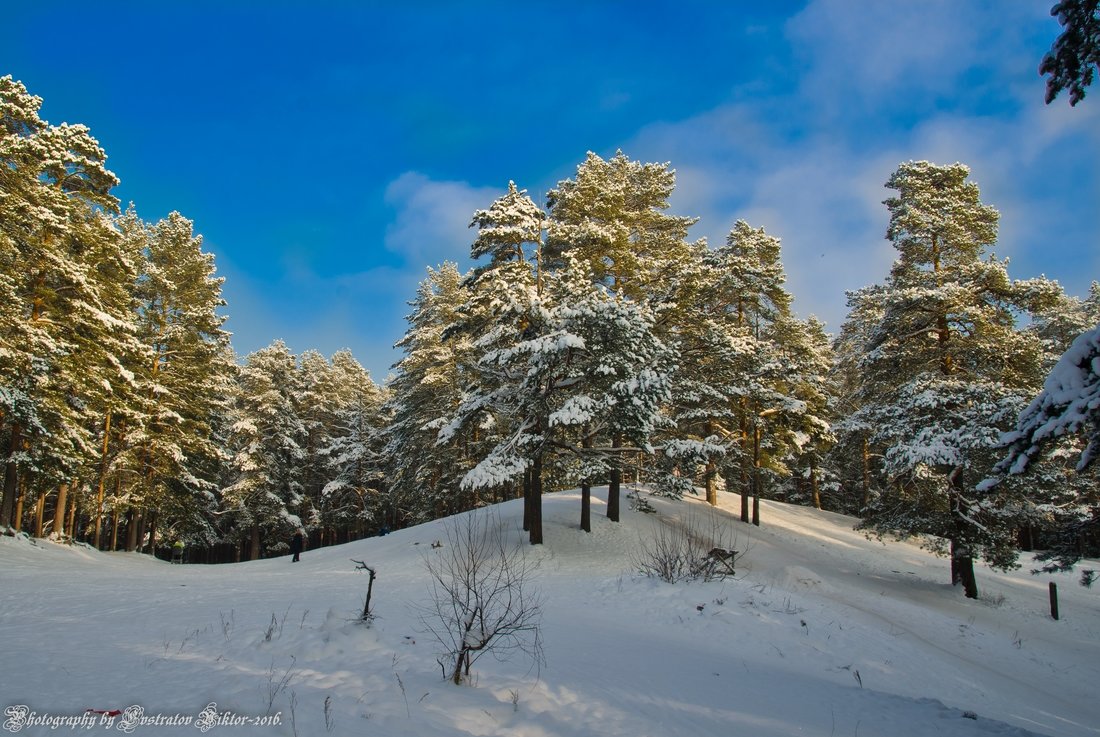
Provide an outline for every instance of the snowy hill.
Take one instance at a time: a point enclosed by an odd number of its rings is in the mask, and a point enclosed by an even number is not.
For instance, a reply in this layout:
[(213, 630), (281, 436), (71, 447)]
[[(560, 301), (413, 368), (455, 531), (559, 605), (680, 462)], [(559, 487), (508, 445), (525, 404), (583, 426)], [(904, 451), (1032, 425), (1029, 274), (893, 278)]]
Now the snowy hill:
[[(712, 524), (705, 504), (652, 499), (657, 515), (624, 507), (622, 524), (609, 523), (595, 498), (592, 535), (578, 531), (579, 494), (557, 493), (544, 498), (545, 545), (527, 550), (539, 563), (535, 582), (542, 594), (546, 666), (536, 673), (521, 656), (501, 663), (488, 656), (474, 664), (475, 685), (456, 686), (443, 680), (431, 636), (426, 636), (412, 605), (428, 599), (424, 557), (435, 554), (431, 543), (446, 539), (442, 521), (342, 546), (306, 551), (296, 565), (288, 557), (224, 566), (174, 566), (146, 557), (0, 538), (0, 699), (9, 732), (34, 735), (66, 733), (72, 725), (47, 721), (140, 705), (147, 719), (191, 718), (191, 725), (145, 724), (134, 735), (196, 735), (195, 718), (210, 703), (222, 719), (264, 717), (275, 724), (216, 726), (209, 734), (571, 737), (575, 735), (730, 736), (1100, 735), (1100, 593), (1077, 587), (1073, 575), (1058, 576), (1062, 620), (1049, 617), (1046, 575), (1006, 574), (978, 571), (984, 599), (970, 602), (947, 583), (947, 564), (910, 544), (873, 542), (852, 530), (852, 519), (801, 507), (762, 502), (762, 528), (753, 528), (720, 511), (722, 525), (742, 554), (735, 579), (671, 584), (635, 574), (631, 558), (659, 525)], [(377, 617), (369, 628), (357, 623), (368, 581), (349, 559), (364, 560), (379, 571), (372, 600)], [(519, 501), (495, 508), (517, 542), (522, 539)], [(82, 732), (105, 731), (98, 715), (88, 714)], [(21, 704), (36, 713), (36, 725), (18, 722)], [(737, 509), (737, 495), (723, 495), (724, 509)]]

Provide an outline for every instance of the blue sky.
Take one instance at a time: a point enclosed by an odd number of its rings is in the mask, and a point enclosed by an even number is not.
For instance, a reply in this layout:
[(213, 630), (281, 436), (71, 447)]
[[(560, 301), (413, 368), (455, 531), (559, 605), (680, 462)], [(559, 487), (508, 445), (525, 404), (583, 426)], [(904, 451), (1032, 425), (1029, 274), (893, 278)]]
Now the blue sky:
[(1021, 279), (1045, 273), (1079, 296), (1100, 273), (1100, 87), (1073, 109), (1063, 97), (1046, 107), (1037, 65), (1060, 29), (1048, 12), (1053, 0), (813, 0), (809, 2), (441, 2), (103, 2), (20, 3), (5, 9), (0, 74), (11, 74), (44, 100), (43, 116), (51, 122), (85, 123), (100, 141), (121, 184), (114, 193), (150, 222), (176, 209), (194, 221), (223, 276), (234, 348), (243, 355), (282, 337), (294, 351), (350, 349), (380, 382), (399, 355), (390, 347), (404, 333), (408, 303), (427, 268), (448, 259), (469, 267), (470, 217), (515, 182), (536, 197), (573, 172), (587, 152), (671, 163), (679, 175), (673, 211), (702, 218), (692, 233), (718, 245), (738, 217), (781, 238), (796, 311), (820, 316), (834, 332), (845, 318), (845, 291), (883, 280), (895, 253), (886, 240), (885, 182), (898, 163), (912, 159), (968, 163), (985, 200), (1003, 213), (997, 255), (1011, 257), (1010, 274)]

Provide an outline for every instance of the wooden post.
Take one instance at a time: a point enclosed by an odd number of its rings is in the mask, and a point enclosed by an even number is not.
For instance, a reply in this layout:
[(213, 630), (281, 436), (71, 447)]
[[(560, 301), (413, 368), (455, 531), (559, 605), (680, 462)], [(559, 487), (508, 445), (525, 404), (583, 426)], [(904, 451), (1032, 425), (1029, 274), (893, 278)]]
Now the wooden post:
[(1049, 582), (1049, 593), (1050, 609), (1051, 615), (1054, 620), (1059, 620), (1059, 615), (1057, 593), (1057, 586), (1055, 582)]

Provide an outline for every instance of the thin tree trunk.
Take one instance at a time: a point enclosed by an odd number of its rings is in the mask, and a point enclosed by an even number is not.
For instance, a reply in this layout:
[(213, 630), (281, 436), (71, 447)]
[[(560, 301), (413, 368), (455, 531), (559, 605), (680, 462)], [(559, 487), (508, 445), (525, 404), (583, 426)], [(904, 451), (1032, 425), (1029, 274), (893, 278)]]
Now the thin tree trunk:
[(761, 484), (760, 467), (759, 463), (760, 457), (760, 431), (758, 426), (754, 426), (753, 437), (753, 461), (752, 478), (753, 492), (752, 515), (752, 524), (756, 526), (760, 526), (759, 506), (760, 500)]
[(44, 529), (44, 522), (46, 498), (46, 493), (42, 493), (39, 497), (36, 503), (35, 526), (35, 537), (39, 538), (43, 537)]
[(17, 488), (17, 495), (16, 499), (13, 526), (16, 533), (20, 532), (22, 528), (23, 515), (26, 496), (26, 487), (24, 479), (20, 479)]
[(812, 501), (815, 509), (822, 509), (820, 490), (817, 475), (816, 463), (811, 463), (810, 470), (810, 480)]
[[(613, 452), (613, 465), (610, 476), (607, 505), (607, 518), (615, 522), (620, 522), (621, 455)], [(612, 449), (622, 448), (621, 436), (616, 432), (612, 437)]]
[(137, 532), (138, 525), (137, 514), (133, 508), (129, 508), (126, 513), (126, 537), (125, 548), (126, 552), (134, 552), (137, 544)]
[(742, 418), (740, 428), (742, 448), (742, 459), (739, 465), (740, 477), (740, 486), (741, 492), (740, 497), (740, 517), (742, 522), (749, 523), (750, 519), (749, 503), (751, 494), (750, 477), (747, 464), (747, 460), (749, 457), (749, 439), (747, 422)]
[(60, 539), (65, 536), (65, 527), (69, 485), (68, 483), (61, 483), (58, 488), (58, 493), (54, 511), (54, 519), (53, 523), (52, 536)]
[(532, 493), (532, 480), (531, 469), (527, 468), (524, 472), (522, 485), (523, 503), (523, 531), (530, 532), (532, 524), (532, 512), (533, 508)]
[(68, 520), (66, 528), (70, 539), (75, 541), (76, 535), (76, 514), (78, 505), (79, 493), (79, 482), (74, 480), (72, 488), (72, 498), (69, 503)]
[(94, 547), (100, 550), (103, 509), (107, 471), (107, 458), (109, 437), (111, 422), (111, 412), (107, 411), (104, 423), (104, 434), (97, 488), (97, 501), (95, 517)]
[(155, 557), (156, 552), (156, 538), (158, 519), (158, 514), (156, 510), (153, 510), (148, 513), (149, 525), (149, 553)]
[(118, 534), (120, 523), (119, 525), (120, 517), (119, 511), (116, 507), (112, 512), (111, 539), (109, 550), (112, 551), (116, 551), (118, 547)]
[(5, 467), (2, 502), (0, 502), (0, 528), (14, 526), (16, 499), (18, 484), (18, 465), (14, 459), (15, 455), (21, 448), (22, 443), (21, 426), (17, 423), (13, 423), (9, 439), (8, 458)]
[[(707, 462), (705, 468), (705, 480), (706, 502), (712, 506), (717, 506), (717, 470), (715, 460), (708, 456)], [(708, 419), (706, 423), (705, 431), (707, 438), (714, 434), (714, 426), (713, 421)]]
[(862, 439), (862, 505), (861, 509), (866, 509), (870, 504), (870, 463), (869, 440), (865, 432)]
[(260, 556), (260, 530), (258, 524), (253, 524), (251, 530), (250, 542), (249, 559), (252, 560), (259, 560)]
[(532, 472), (532, 515), (530, 535), (530, 543), (534, 545), (543, 543), (542, 512), (542, 455), (541, 450), (535, 457)]
[[(585, 478), (581, 486), (581, 496), (582, 496), (580, 528), (586, 532), (591, 532), (591, 486), (590, 479)], [(592, 439), (588, 432), (588, 428), (584, 427), (582, 431), (583, 433), (582, 447), (587, 449), (592, 447)]]

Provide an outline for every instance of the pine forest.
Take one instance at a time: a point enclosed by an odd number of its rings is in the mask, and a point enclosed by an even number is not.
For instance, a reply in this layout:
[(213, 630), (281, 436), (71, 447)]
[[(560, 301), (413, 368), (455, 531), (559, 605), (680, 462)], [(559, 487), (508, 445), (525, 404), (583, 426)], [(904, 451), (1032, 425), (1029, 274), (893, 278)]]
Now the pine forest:
[(578, 528), (592, 532), (591, 487), (608, 486), (606, 516), (615, 522), (636, 485), (671, 499), (739, 494), (742, 523), (767, 526), (760, 500), (775, 500), (853, 515), (866, 536), (914, 537), (939, 555), (967, 596), (978, 597), (974, 561), (1002, 569), (1017, 567), (1023, 551), (1042, 550), (1042, 565), (1059, 570), (1100, 552), (1100, 502), (1093, 460), (1100, 451), (1097, 363), (1100, 284), (1083, 300), (1038, 274), (1016, 274), (996, 253), (1000, 215), (963, 163), (906, 161), (879, 173), (892, 264), (875, 282), (847, 293), (848, 317), (832, 334), (814, 317), (801, 318), (786, 283), (783, 244), (757, 224), (738, 219), (722, 244), (688, 237), (696, 218), (672, 214), (675, 165), (587, 153), (572, 174), (537, 199), (513, 181), (469, 215), (472, 268), (463, 273), (455, 262), (431, 264), (408, 306), (399, 359), (383, 385), (349, 352), (292, 352), (280, 338), (247, 356), (234, 355), (217, 265), (185, 213), (149, 223), (112, 193), (119, 182), (93, 132), (81, 125), (52, 125), (40, 117), (41, 99), (8, 75), (0, 81), (0, 443), (4, 467), (0, 526), (11, 533), (168, 557), (181, 541), (191, 563), (244, 561), (287, 554), (295, 530), (314, 548), (381, 534), (506, 500), (523, 499), (523, 527), (531, 544), (543, 544), (543, 495), (579, 487)]

